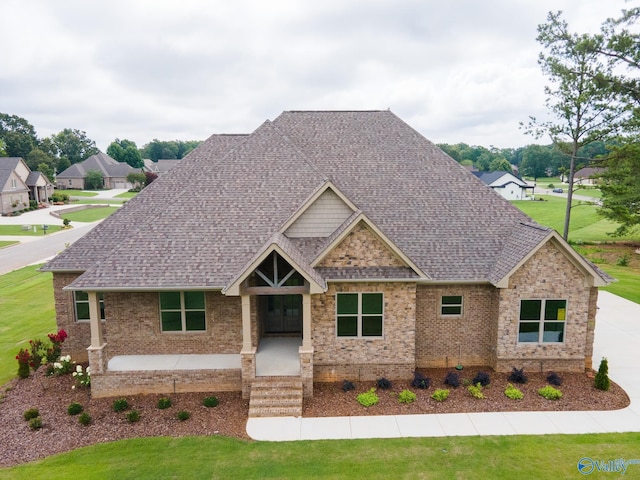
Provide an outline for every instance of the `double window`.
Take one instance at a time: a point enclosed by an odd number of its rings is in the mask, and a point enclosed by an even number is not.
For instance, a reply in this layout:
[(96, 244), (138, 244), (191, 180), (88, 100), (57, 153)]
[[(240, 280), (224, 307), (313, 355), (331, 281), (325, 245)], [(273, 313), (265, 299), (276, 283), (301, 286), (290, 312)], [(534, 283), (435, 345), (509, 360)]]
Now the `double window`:
[(185, 292), (160, 292), (160, 308), (161, 326), (163, 332), (173, 332), (202, 331), (206, 330), (205, 311), (205, 296), (204, 292), (198, 291), (189, 291)]
[[(90, 321), (89, 304), (89, 297), (87, 292), (83, 291), (74, 291), (74, 298), (76, 321)], [(105, 320), (104, 302), (103, 297), (103, 293), (97, 293), (99, 304), (100, 319)]]
[(462, 315), (463, 307), (463, 297), (460, 295), (455, 295), (451, 296), (442, 296), (441, 301), (441, 316), (458, 316)]
[(384, 299), (382, 293), (338, 293), (336, 296), (336, 312), (337, 336), (342, 337), (381, 337), (383, 333), (383, 311)]
[(560, 343), (564, 341), (566, 313), (566, 300), (545, 299), (547, 300), (522, 300), (520, 308), (519, 327), (518, 341), (522, 343)]

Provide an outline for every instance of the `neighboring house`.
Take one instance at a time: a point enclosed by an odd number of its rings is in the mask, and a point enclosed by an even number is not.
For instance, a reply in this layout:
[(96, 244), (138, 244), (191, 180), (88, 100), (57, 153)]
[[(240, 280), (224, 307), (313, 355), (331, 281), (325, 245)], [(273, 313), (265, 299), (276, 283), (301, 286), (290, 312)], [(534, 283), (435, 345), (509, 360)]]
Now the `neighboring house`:
[(150, 159), (144, 159), (144, 166), (145, 170), (158, 175), (161, 175), (168, 172), (180, 162), (180, 159), (159, 159), (156, 163)]
[(599, 181), (599, 176), (603, 173), (604, 169), (596, 167), (585, 167), (580, 169), (574, 173), (574, 183), (582, 185), (597, 185)]
[(53, 186), (46, 176), (40, 172), (32, 172), (21, 157), (0, 157), (0, 214), (4, 215), (23, 210), (30, 205), (29, 201), (33, 200), (39, 203), (47, 202), (53, 193)]
[(526, 200), (528, 195), (532, 195), (534, 190), (534, 186), (530, 185), (524, 180), (512, 173), (501, 171), (496, 171), (492, 172), (473, 172), (473, 174), (499, 194), (508, 200)]
[(56, 176), (56, 188), (61, 189), (77, 189), (81, 190), (85, 189), (85, 179), (88, 171), (98, 171), (102, 173), (103, 177), (103, 184), (102, 188), (106, 189), (119, 188), (132, 189), (133, 185), (127, 181), (127, 176), (131, 173), (140, 173), (140, 170), (132, 167), (126, 163), (117, 161), (104, 153), (100, 152), (89, 157), (83, 161), (72, 165)]
[[(581, 371), (591, 368), (598, 288), (612, 279), (581, 257), (554, 230), (540, 226), (501, 197), (480, 184), (471, 173), (389, 111), (321, 112), (285, 112), (248, 135), (213, 135), (168, 172), (42, 268), (53, 273), (57, 325), (69, 333), (63, 349), (77, 360), (90, 359), (93, 397), (160, 392), (242, 390), (244, 398), (252, 397), (265, 377), (284, 376), (300, 382), (305, 396), (313, 396), (313, 382), (411, 378), (416, 368), (482, 365), (502, 372), (524, 367), (531, 371)], [(287, 353), (275, 367), (268, 356)]]

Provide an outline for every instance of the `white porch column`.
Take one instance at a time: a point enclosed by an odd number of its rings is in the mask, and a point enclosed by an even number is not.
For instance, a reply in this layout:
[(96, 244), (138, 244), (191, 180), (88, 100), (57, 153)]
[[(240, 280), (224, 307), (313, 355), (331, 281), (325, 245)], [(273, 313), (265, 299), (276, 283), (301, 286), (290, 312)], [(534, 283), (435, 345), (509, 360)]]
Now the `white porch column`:
[(88, 292), (91, 338), (91, 347), (96, 348), (102, 347), (104, 343), (103, 334), (100, 316), (100, 311), (98, 297), (96, 292), (92, 292)]
[(242, 351), (247, 352), (251, 351), (252, 347), (251, 328), (251, 318), (250, 299), (250, 295), (241, 295), (242, 317), (242, 322), (243, 342)]
[(311, 294), (305, 293), (302, 297), (303, 329), (303, 337), (302, 348), (306, 351), (312, 349), (311, 334)]

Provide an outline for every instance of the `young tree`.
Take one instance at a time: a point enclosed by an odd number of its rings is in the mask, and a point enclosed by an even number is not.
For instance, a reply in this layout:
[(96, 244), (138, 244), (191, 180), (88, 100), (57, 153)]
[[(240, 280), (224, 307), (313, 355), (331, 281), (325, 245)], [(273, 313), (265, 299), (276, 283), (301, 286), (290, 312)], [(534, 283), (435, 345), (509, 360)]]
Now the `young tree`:
[(146, 181), (146, 177), (145, 173), (139, 172), (133, 172), (128, 174), (126, 178), (128, 182), (134, 185), (134, 189), (138, 191), (144, 186)]
[(539, 55), (539, 64), (551, 84), (545, 87), (547, 109), (556, 120), (538, 121), (535, 117), (531, 117), (526, 132), (539, 137), (547, 134), (558, 148), (569, 157), (568, 194), (564, 225), (563, 238), (568, 239), (574, 182), (574, 174), (579, 150), (583, 145), (605, 138), (618, 132), (627, 111), (625, 106), (616, 101), (611, 89), (602, 88), (593, 80), (599, 72), (610, 75), (611, 67), (600, 59), (597, 51), (602, 45), (602, 38), (576, 34), (569, 32), (568, 25), (561, 17), (561, 12), (549, 12), (546, 24), (539, 25), (537, 39), (544, 49)]
[(85, 180), (85, 188), (89, 190), (94, 190), (103, 188), (104, 184), (104, 181), (102, 172), (98, 170), (91, 170), (86, 173)]

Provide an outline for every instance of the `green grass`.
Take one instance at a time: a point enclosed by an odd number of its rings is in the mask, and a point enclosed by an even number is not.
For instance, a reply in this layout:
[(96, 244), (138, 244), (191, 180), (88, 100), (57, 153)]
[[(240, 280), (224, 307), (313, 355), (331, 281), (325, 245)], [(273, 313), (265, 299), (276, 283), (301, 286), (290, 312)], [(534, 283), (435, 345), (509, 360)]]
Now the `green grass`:
[(589, 188), (580, 189), (575, 191), (573, 195), (584, 196), (594, 198), (602, 198), (602, 194), (600, 189), (588, 187)]
[(96, 196), (99, 194), (98, 193), (94, 191), (90, 191), (78, 190), (69, 189), (67, 190), (60, 190), (60, 193), (65, 193), (71, 197), (71, 196), (76, 197), (91, 197)]
[(48, 333), (55, 332), (56, 328), (53, 296), (52, 273), (37, 272), (37, 266), (29, 266), (4, 275), (0, 276), (0, 386), (16, 376), (17, 372), (17, 362), (14, 357), (22, 347), (28, 346), (28, 341), (35, 338), (41, 338), (45, 340)]
[(597, 265), (619, 281), (617, 281), (601, 289), (632, 301), (636, 303), (640, 304), (640, 275), (638, 271), (625, 267), (614, 265)]
[(61, 216), (68, 219), (72, 222), (91, 222), (103, 219), (107, 217), (117, 210), (118, 207), (108, 206), (110, 207), (89, 208), (85, 210), (80, 211), (71, 213), (65, 213)]
[(130, 199), (136, 196), (139, 192), (123, 192), (123, 193), (116, 195), (115, 198), (128, 199)]
[[(140, 438), (90, 446), (28, 464), (0, 470), (0, 479), (22, 479), (45, 478), (49, 480), (75, 478), (92, 479), (186, 478), (291, 479), (327, 478), (335, 479), (366, 478), (412, 479), (417, 478), (482, 478), (503, 479), (524, 478), (579, 478), (577, 463), (583, 456), (599, 460), (632, 459), (639, 458), (640, 433), (615, 434), (464, 437), (285, 442), (247, 442), (222, 437)], [(628, 479), (640, 474), (640, 465), (630, 465), (627, 474)]]
[[(29, 230), (22, 230), (22, 225), (0, 225), (0, 235), (32, 236), (43, 236), (44, 234), (41, 223), (37, 225), (35, 225), (37, 230), (34, 234), (33, 229), (33, 225), (28, 225), (30, 226)], [(48, 225), (47, 233), (53, 233), (61, 230), (61, 226), (55, 225)]]
[(14, 241), (0, 241), (0, 248), (1, 248), (7, 247), (18, 243), (20, 242)]

